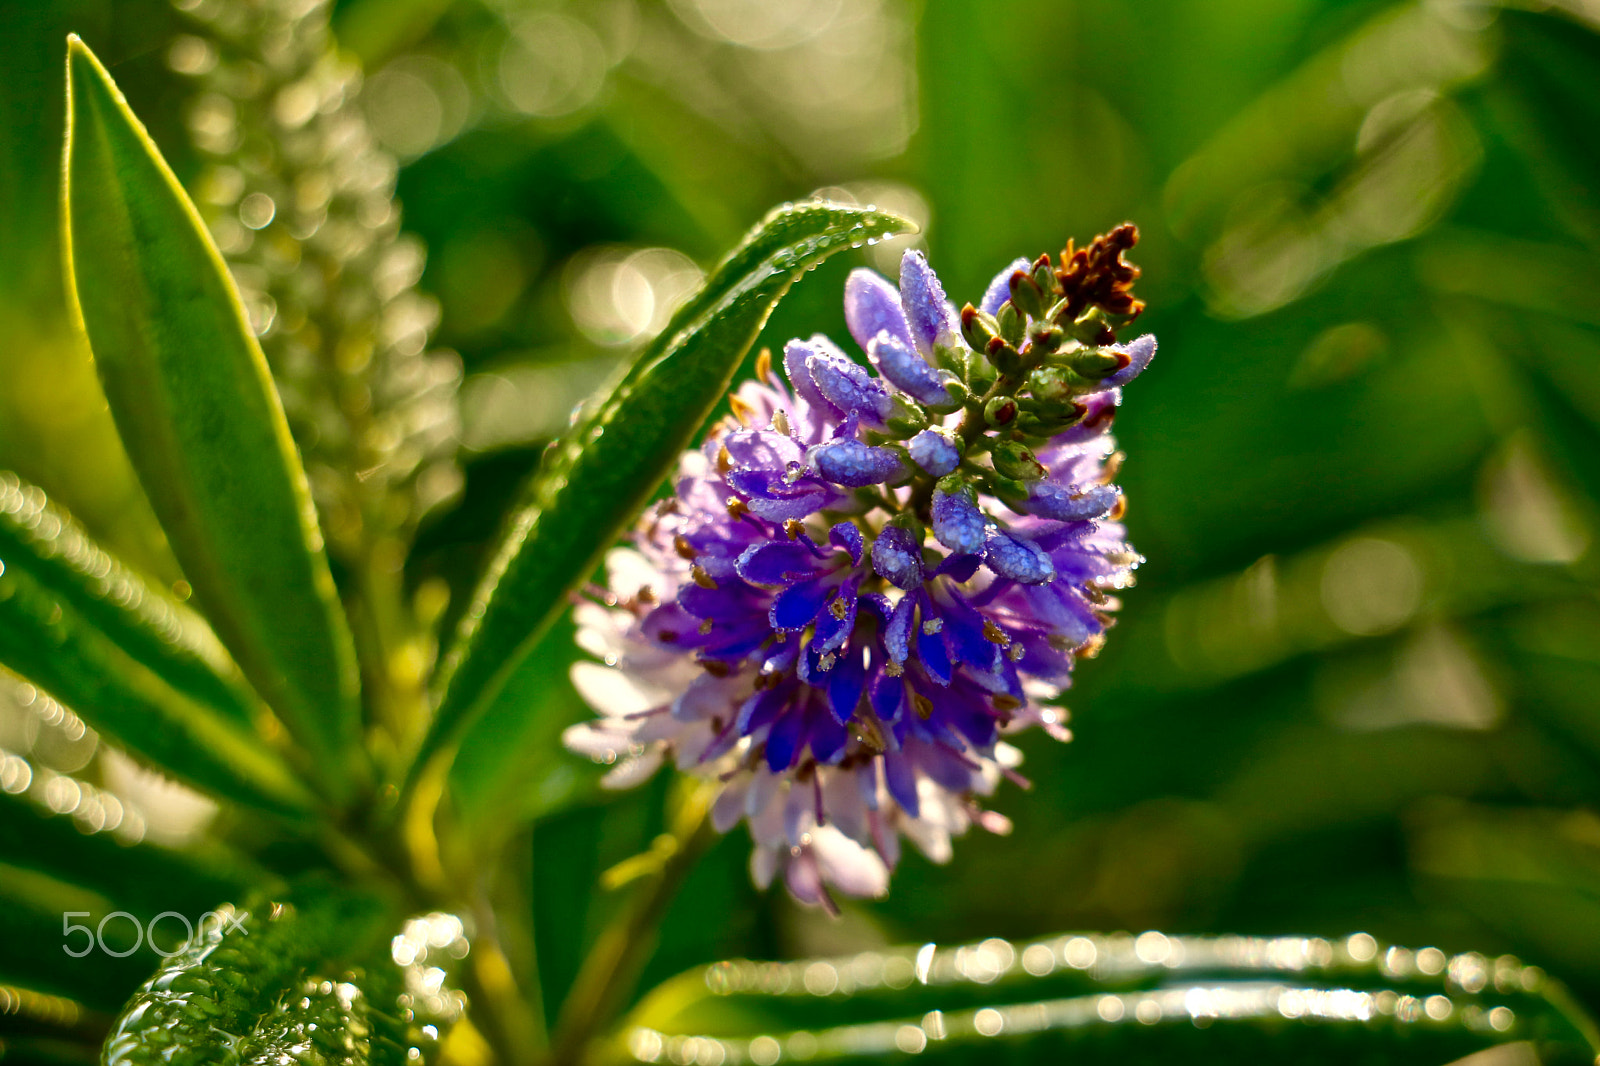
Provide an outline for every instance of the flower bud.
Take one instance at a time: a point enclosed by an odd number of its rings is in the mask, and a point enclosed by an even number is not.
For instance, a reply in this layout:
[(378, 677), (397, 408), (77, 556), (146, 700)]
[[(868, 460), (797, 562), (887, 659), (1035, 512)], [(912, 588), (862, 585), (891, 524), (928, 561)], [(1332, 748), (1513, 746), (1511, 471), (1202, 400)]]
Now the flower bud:
[(1019, 481), (1036, 481), (1046, 476), (1048, 472), (1029, 448), (1017, 441), (999, 441), (994, 446), (991, 453), (992, 462), (995, 470), (1004, 477)]
[(1013, 422), (1016, 417), (1018, 409), (1016, 402), (1012, 397), (1002, 395), (991, 398), (985, 405), (984, 416), (987, 423), (991, 426), (998, 428), (1006, 426)]
[(1020, 349), (1025, 341), (1026, 329), (1026, 321), (1024, 316), (1011, 301), (1007, 300), (1000, 308), (996, 316), (996, 322), (999, 333), (1012, 346)]
[(1040, 286), (1028, 272), (1018, 270), (1010, 279), (1011, 302), (1020, 311), (1037, 319), (1042, 317), (1045, 307), (1044, 293)]
[(1012, 375), (1020, 373), (1022, 368), (1022, 358), (1017, 349), (1006, 343), (1004, 339), (998, 336), (993, 336), (984, 350), (989, 362), (1002, 374)]
[(960, 464), (962, 454), (948, 432), (941, 428), (930, 428), (922, 431), (910, 440), (908, 447), (910, 457), (921, 469), (934, 476), (941, 477), (954, 471)]
[(968, 344), (975, 350), (984, 350), (993, 338), (999, 335), (999, 327), (994, 317), (976, 308), (968, 302), (963, 308), (961, 314), (962, 333)]
[(930, 511), (934, 536), (944, 546), (954, 552), (976, 553), (983, 549), (986, 520), (976, 505), (972, 488), (959, 478), (947, 477), (941, 480), (934, 494)]

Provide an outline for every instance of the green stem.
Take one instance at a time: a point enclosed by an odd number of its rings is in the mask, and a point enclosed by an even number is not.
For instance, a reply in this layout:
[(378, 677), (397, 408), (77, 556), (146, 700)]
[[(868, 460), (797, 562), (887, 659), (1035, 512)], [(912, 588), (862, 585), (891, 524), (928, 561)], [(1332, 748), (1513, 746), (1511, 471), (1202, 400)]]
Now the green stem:
[(605, 929), (585, 959), (561, 1011), (552, 1042), (552, 1066), (582, 1066), (589, 1060), (593, 1038), (615, 1017), (656, 947), (658, 928), (687, 875), (717, 836), (709, 821), (710, 791), (700, 788), (686, 800), (676, 819), (672, 835), (677, 845), (659, 869), (643, 878), (623, 912)]

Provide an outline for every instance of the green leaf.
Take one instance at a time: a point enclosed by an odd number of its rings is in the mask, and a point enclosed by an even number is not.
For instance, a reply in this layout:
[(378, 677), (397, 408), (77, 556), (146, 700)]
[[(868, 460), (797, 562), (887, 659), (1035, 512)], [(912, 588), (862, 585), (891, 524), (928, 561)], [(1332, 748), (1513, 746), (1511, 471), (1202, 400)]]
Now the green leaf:
[[(173, 909), (192, 919), (203, 913), (214, 900), (235, 894), (244, 886), (237, 873), (211, 858), (176, 851), (146, 842), (131, 847), (115, 839), (111, 830), (89, 831), (68, 814), (56, 814), (17, 796), (0, 792), (0, 854), (18, 868), (34, 870), (99, 893), (115, 905), (150, 917)], [(167, 933), (180, 928), (181, 923), (161, 927)]]
[(241, 723), (251, 725), (261, 708), (253, 693), (245, 687), (234, 664), (203, 619), (142, 578), (90, 538), (83, 528), (64, 510), (51, 503), (43, 492), (6, 471), (0, 471), (0, 561), (27, 567), (40, 582), (68, 602), (122, 650), (180, 692)]
[(355, 896), (322, 894), (299, 905), (266, 902), (246, 910), (224, 905), (196, 936), (131, 998), (106, 1042), (103, 1061), (109, 1066), (179, 1066), (291, 1061), (314, 1065), (415, 1062), (407, 1053), (426, 1040), (416, 1027), (433, 1020), (420, 1001), (409, 1015), (398, 999), (407, 988), (407, 974), (390, 960), (384, 909), (373, 900)]
[(164, 770), (199, 787), (244, 803), (291, 814), (309, 809), (313, 799), (285, 763), (256, 733), (180, 692), (108, 637), (69, 597), (56, 591), (37, 574), (38, 557), (9, 551), (0, 561), (0, 662), (69, 705), (96, 730)]
[(1170, 937), (1149, 931), (1139, 936), (1062, 935), (1014, 945), (998, 939), (963, 945), (886, 948), (839, 958), (770, 963), (734, 960), (691, 971), (660, 986), (642, 1001), (620, 1039), (643, 1061), (680, 1061), (700, 1055), (717, 1060), (864, 1062), (915, 1053), (938, 1062), (1055, 1061), (1095, 1062), (1290, 1061), (1298, 1063), (1443, 1062), (1511, 1041), (1532, 1041), (1542, 1062), (1592, 1062), (1600, 1033), (1560, 983), (1510, 957), (1386, 947), (1364, 933), (1334, 941), (1304, 937)]
[(914, 227), (891, 213), (814, 201), (776, 209), (757, 225), (641, 355), (598, 407), (548, 454), (525, 505), (517, 512), (469, 608), (441, 674), (444, 680), (439, 709), (416, 766), (422, 767), (434, 753), (451, 744), (509, 686), (572, 589), (588, 573), (649, 498), (729, 386), (730, 380), (775, 305), (797, 278), (837, 251)]
[[(131, 920), (117, 914), (116, 906), (94, 892), (0, 862), (0, 984), (15, 983), (49, 994), (68, 997), (96, 1010), (115, 1010), (159, 960), (147, 946), (135, 941)], [(63, 950), (70, 945), (74, 954), (84, 948), (84, 932), (67, 932), (64, 924), (87, 925), (92, 937), (98, 929), (99, 938), (93, 951), (78, 957)]]
[(221, 258), (187, 196), (106, 72), (81, 40), (69, 40), (65, 210), (69, 287), (123, 442), (203, 612), (257, 690), (331, 773), (329, 787), (343, 787), (349, 774), (343, 760), (358, 737), (357, 676), (352, 641), (337, 602), (306, 480), (265, 362)]

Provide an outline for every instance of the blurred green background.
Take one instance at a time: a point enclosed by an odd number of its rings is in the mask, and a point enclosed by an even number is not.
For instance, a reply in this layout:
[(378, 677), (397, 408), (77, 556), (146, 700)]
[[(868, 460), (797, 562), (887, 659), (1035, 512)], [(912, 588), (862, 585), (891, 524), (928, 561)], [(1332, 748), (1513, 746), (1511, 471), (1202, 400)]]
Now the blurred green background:
[[(964, 838), (947, 868), (908, 856), (886, 902), (850, 905), (837, 923), (749, 887), (743, 830), (712, 851), (673, 910), (645, 984), (712, 957), (827, 952), (885, 943), (1036, 935), (1067, 928), (1373, 935), (1403, 943), (1520, 954), (1546, 965), (1600, 1005), (1600, 303), (1600, 7), (1591, 0), (1494, 4), (1373, 0), (826, 0), (789, 4), (752, 0), (343, 0), (333, 21), (341, 46), (367, 70), (361, 106), (400, 168), (405, 223), (430, 249), (421, 285), (442, 310), (433, 343), (461, 353), (464, 492), (427, 520), (406, 570), (413, 587), (440, 577), (460, 604), (510, 498), (550, 435), (768, 205), (822, 191), (907, 212), (954, 299), (972, 299), (1000, 265), (1136, 220), (1147, 327), (1162, 339), (1154, 368), (1129, 389), (1118, 427), (1134, 543), (1148, 557), (1104, 656), (1083, 665), (1071, 698), (1075, 742), (1023, 737), (1031, 794), (1008, 787), (995, 804), (1017, 822), (1012, 836)], [(178, 577), (119, 448), (91, 369), (64, 316), (57, 239), (63, 36), (77, 31), (102, 57), (183, 177), (194, 177), (181, 15), (159, 0), (7, 0), (0, 21), (0, 464), (44, 486), (125, 556), (169, 583)], [(559, 729), (587, 714), (565, 681), (570, 632), (546, 641), (547, 676), (519, 715), (481, 724), (454, 772), (463, 833), (506, 849), (510, 882), (533, 890), (521, 962), (540, 971), (551, 1011), (616, 900), (594, 889), (600, 871), (645, 848), (660, 828), (665, 779), (629, 795), (598, 796), (591, 766), (559, 750)], [(841, 283), (863, 261), (892, 273), (903, 241), (836, 258), (802, 282), (778, 310), (766, 341), (823, 330), (842, 338)], [(0, 744), (68, 772), (85, 765), (94, 743), (5, 720)]]

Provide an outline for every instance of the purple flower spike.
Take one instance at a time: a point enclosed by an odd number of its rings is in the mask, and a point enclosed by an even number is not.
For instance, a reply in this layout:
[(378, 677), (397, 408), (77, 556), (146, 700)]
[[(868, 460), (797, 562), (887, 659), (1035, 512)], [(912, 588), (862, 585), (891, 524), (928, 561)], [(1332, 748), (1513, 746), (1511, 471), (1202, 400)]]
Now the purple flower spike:
[(844, 311), (848, 329), (863, 351), (868, 350), (871, 340), (881, 332), (887, 332), (909, 348), (914, 344), (898, 292), (893, 285), (876, 273), (865, 268), (857, 268), (850, 275), (845, 284)]
[(950, 494), (936, 488), (933, 496), (931, 511), (933, 533), (938, 541), (955, 553), (977, 553), (984, 547), (986, 521), (975, 504), (964, 494)]
[(1026, 258), (1018, 258), (1009, 264), (995, 276), (987, 289), (979, 308), (992, 315), (997, 314), (1001, 305), (1010, 298), (1009, 279), (1018, 270), (1028, 271), (1032, 265)]
[(901, 300), (916, 348), (925, 356), (931, 356), (935, 342), (950, 345), (959, 343), (959, 320), (953, 307), (947, 299), (941, 283), (921, 252), (907, 251), (902, 260), (900, 280)]
[(1115, 485), (1096, 485), (1076, 495), (1070, 487), (1046, 481), (1040, 481), (1029, 485), (1029, 498), (1025, 505), (1027, 513), (1049, 520), (1071, 522), (1098, 519), (1109, 513), (1121, 497), (1121, 492)]
[(1106, 388), (1120, 387), (1139, 375), (1151, 362), (1155, 354), (1157, 346), (1156, 337), (1152, 334), (1144, 334), (1125, 345), (1113, 346), (1111, 350), (1120, 352), (1128, 356), (1130, 360), (1129, 364), (1103, 380), (1101, 384)]
[(888, 481), (904, 473), (904, 465), (897, 454), (889, 449), (871, 446), (850, 437), (834, 439), (813, 448), (808, 454), (821, 477), (827, 481), (853, 488), (863, 487)]
[(882, 375), (903, 392), (922, 403), (934, 406), (950, 404), (950, 397), (944, 378), (926, 362), (923, 356), (885, 330), (872, 338), (866, 347), (869, 357)]
[[(846, 414), (856, 413), (869, 425), (883, 426), (894, 409), (888, 389), (863, 368), (841, 353), (824, 349), (817, 345), (820, 353), (806, 357), (806, 368), (821, 395), (838, 410)], [(813, 345), (821, 338), (812, 338)]]
[(908, 530), (895, 526), (889, 526), (882, 531), (872, 547), (872, 561), (874, 570), (899, 588), (911, 590), (921, 585), (924, 578), (920, 545)]
[(991, 569), (1002, 576), (1026, 585), (1041, 585), (1051, 582), (1057, 572), (1049, 554), (1031, 540), (1010, 534), (993, 526), (989, 529), (985, 550), (985, 560)]
[(908, 442), (908, 450), (912, 459), (923, 471), (936, 477), (941, 477), (954, 471), (961, 461), (961, 453), (946, 430), (930, 428), (920, 432)]

